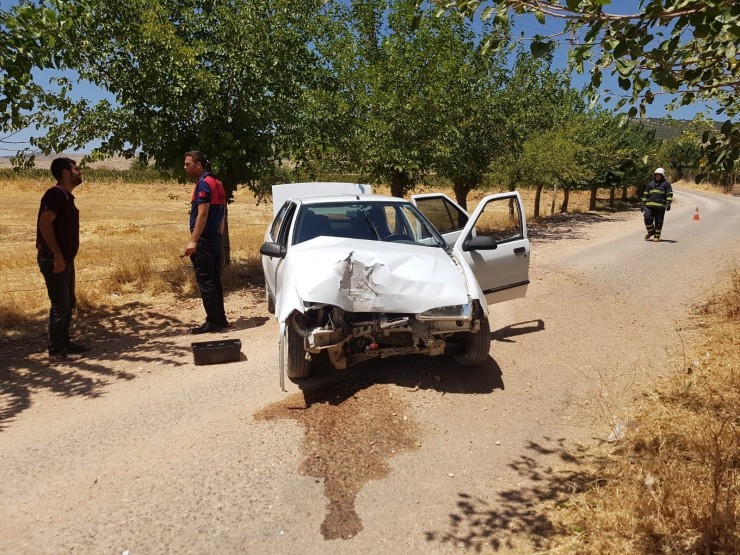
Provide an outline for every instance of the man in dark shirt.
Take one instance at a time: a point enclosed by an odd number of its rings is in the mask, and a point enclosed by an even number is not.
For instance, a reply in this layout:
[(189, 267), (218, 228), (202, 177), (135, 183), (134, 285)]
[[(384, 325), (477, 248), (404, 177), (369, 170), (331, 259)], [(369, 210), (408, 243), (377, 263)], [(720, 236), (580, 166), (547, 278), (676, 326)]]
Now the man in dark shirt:
[(201, 151), (190, 151), (185, 154), (184, 168), (189, 178), (196, 182), (192, 195), (189, 225), (190, 229), (190, 238), (184, 250), (185, 255), (189, 255), (194, 267), (196, 278), (206, 313), (206, 322), (190, 330), (195, 334), (217, 332), (229, 326), (225, 313), (223, 290), (221, 281), (222, 251), (222, 237), (225, 221), (226, 198), (223, 186), (211, 173), (208, 161)]
[(70, 340), (71, 314), (76, 302), (75, 293), (75, 275), (74, 262), (79, 246), (79, 212), (75, 205), (73, 191), (82, 181), (81, 173), (73, 159), (63, 157), (52, 160), (51, 172), (57, 181), (56, 185), (47, 190), (41, 200), (37, 221), (37, 237), (36, 241), (38, 265), (45, 281), (51, 305), (48, 321), (48, 329), (49, 339), (48, 350), (50, 358), (57, 360), (68, 360), (77, 358), (89, 348)]

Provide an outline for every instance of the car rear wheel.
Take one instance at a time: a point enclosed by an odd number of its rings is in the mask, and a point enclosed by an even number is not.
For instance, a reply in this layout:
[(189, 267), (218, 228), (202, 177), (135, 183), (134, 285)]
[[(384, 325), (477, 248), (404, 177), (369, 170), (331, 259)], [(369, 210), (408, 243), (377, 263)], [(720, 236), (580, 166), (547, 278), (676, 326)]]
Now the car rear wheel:
[(468, 333), (465, 344), (461, 354), (454, 356), (454, 360), (462, 366), (471, 367), (482, 365), (488, 358), (490, 349), (490, 326), (487, 318), (481, 318), (480, 323), (480, 328), (477, 333)]
[(306, 352), (304, 346), (304, 339), (294, 328), (289, 321), (286, 326), (286, 372), (289, 379), (299, 379), (309, 377), (311, 368), (311, 361), (306, 359)]

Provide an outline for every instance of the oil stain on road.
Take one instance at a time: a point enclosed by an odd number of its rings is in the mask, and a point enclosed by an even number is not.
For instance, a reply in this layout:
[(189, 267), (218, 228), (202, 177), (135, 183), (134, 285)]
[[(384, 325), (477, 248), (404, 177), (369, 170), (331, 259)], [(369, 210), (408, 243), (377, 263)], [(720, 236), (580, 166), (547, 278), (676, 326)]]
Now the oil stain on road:
[(294, 419), (306, 428), (303, 448), (305, 457), (299, 468), (300, 474), (324, 479), (324, 491), (329, 501), (328, 512), (321, 526), (321, 532), (325, 539), (350, 539), (364, 528), (355, 508), (355, 500), (358, 493), (367, 482), (386, 478), (390, 473), (389, 459), (397, 455), (420, 447), (420, 428), (405, 415), (407, 405), (400, 391), (392, 386), (364, 381), (331, 383), (290, 396), (261, 410), (254, 417), (259, 420)]

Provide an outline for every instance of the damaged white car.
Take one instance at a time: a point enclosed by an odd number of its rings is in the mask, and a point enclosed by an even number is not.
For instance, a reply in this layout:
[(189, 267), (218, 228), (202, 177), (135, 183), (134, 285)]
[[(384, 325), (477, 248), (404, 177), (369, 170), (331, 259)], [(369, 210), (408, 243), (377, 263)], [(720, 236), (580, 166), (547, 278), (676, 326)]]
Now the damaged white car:
[(276, 314), (280, 327), (280, 365), (292, 379), (309, 377), (314, 362), (325, 357), (335, 369), (343, 369), (368, 359), (409, 354), (440, 355), (447, 353), (463, 366), (478, 366), (487, 360), (490, 347), (489, 304), (524, 296), (527, 288), (530, 248), (522, 203), (517, 192), (485, 196), (471, 216), (443, 194), (418, 195), (409, 200), (371, 194), (367, 185), (336, 183), (304, 183), (273, 186), (274, 218), (260, 250), (265, 278), (268, 309)]

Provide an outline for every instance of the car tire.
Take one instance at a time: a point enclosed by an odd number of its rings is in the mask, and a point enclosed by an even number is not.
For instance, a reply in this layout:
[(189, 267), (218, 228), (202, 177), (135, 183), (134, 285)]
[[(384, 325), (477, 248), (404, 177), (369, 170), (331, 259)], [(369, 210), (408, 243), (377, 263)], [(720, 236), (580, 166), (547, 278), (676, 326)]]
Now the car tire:
[(267, 310), (270, 314), (274, 314), (275, 312), (275, 303), (273, 299), (270, 294), (268, 287), (265, 284), (265, 291)]
[(306, 352), (304, 346), (304, 339), (293, 327), (289, 322), (286, 327), (286, 373), (289, 379), (300, 379), (309, 377), (311, 369), (311, 361), (306, 359)]
[(469, 367), (480, 366), (488, 359), (490, 348), (490, 326), (487, 318), (481, 318), (480, 323), (480, 328), (477, 333), (468, 333), (462, 354), (453, 357), (456, 362), (462, 366)]

